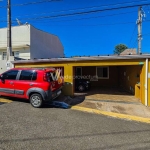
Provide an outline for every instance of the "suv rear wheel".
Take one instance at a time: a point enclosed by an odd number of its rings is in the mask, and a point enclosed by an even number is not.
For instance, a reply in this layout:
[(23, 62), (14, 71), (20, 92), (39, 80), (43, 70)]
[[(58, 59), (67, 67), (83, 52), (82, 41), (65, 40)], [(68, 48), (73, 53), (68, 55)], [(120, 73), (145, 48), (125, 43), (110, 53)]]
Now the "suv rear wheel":
[(34, 95), (33, 93), (30, 97), (30, 102), (32, 106), (36, 108), (40, 108), (42, 106), (43, 102), (42, 96), (40, 94), (36, 93)]

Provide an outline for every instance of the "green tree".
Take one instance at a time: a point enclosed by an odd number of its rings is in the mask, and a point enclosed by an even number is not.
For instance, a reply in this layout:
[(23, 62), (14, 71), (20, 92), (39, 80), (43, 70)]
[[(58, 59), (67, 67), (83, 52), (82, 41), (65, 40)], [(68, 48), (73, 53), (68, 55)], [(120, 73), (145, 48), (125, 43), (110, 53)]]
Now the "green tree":
[(124, 51), (124, 50), (128, 48), (125, 44), (119, 44), (115, 46), (114, 54), (119, 54)]

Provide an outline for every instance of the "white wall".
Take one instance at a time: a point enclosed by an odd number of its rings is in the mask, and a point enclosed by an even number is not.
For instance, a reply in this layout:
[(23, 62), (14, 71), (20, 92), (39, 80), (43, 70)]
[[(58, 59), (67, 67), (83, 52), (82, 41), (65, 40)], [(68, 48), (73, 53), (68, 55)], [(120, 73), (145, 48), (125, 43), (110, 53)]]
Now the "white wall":
[(11, 55), (10, 60), (10, 65), (8, 69), (6, 65), (6, 60), (0, 60), (0, 74), (1, 74), (9, 69), (14, 68), (14, 66), (11, 62), (12, 61), (14, 61), (14, 57), (12, 56)]
[[(18, 26), (12, 27), (12, 51), (19, 51), (20, 55), (20, 57), (26, 59), (30, 59), (30, 25), (21, 25), (23, 26)], [(2, 52), (6, 52), (7, 50), (7, 28), (1, 28), (0, 31), (0, 60), (2, 60)]]
[(7, 70), (6, 65), (6, 61), (2, 60), (0, 60), (0, 74), (6, 71)]
[(30, 59), (30, 50), (28, 49), (29, 50), (24, 50), (20, 51), (19, 58), (28, 59)]
[[(41, 58), (52, 58), (63, 57), (64, 55), (64, 50), (62, 45), (58, 37), (56, 36), (45, 32), (37, 29), (30, 25), (20, 25), (22, 26), (18, 26), (12, 27), (12, 51), (18, 51), (20, 52), (19, 57), (22, 58), (26, 59)], [(3, 51), (7, 51), (7, 28), (1, 28), (0, 31), (0, 60), (2, 60), (2, 53)]]
[(2, 51), (0, 51), (0, 60), (2, 60)]
[[(30, 48), (23, 48), (17, 49), (19, 48), (15, 48), (11, 51), (16, 52), (14, 51), (19, 51), (19, 58), (28, 59), (30, 59)], [(7, 50), (3, 49), (1, 50), (0, 51), (0, 60), (2, 60), (2, 56), (3, 52), (7, 52), (5, 51)]]
[(24, 48), (17, 50), (16, 48), (16, 51), (19, 51), (19, 58), (28, 59), (30, 59), (30, 48)]
[(54, 58), (63, 57), (64, 55), (64, 49), (58, 37), (56, 36), (45, 32), (37, 29), (32, 26), (30, 26), (31, 28), (31, 43), (30, 47), (31, 55), (31, 59), (36, 58)]
[[(21, 25), (23, 26), (18, 26), (12, 27), (12, 47), (27, 47), (25, 46), (30, 45), (30, 25), (26, 26), (28, 25)], [(0, 49), (4, 48), (5, 47), (6, 49), (7, 45), (7, 28), (1, 28), (0, 31)]]

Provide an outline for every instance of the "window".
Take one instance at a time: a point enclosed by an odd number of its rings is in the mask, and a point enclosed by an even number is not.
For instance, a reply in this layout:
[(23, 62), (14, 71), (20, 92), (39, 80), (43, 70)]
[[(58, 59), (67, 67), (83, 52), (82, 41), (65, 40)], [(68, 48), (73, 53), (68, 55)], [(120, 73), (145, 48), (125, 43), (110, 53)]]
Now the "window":
[(97, 71), (96, 69), (97, 73), (97, 77), (100, 78), (105, 79), (109, 79), (109, 67), (97, 67)]
[(82, 76), (82, 67), (76, 67), (76, 76)]
[(14, 57), (18, 57), (19, 59), (19, 51), (14, 51)]
[(11, 70), (13, 71), (9, 71), (1, 75), (5, 78), (3, 79), (10, 80), (15, 80), (17, 76), (18, 72), (18, 70)]
[(25, 70), (21, 71), (21, 74), (19, 80), (32, 80), (32, 81), (37, 79), (37, 72), (35, 72), (31, 70), (32, 71), (28, 70)]
[(3, 52), (2, 56), (2, 60), (6, 60), (7, 54), (7, 52)]

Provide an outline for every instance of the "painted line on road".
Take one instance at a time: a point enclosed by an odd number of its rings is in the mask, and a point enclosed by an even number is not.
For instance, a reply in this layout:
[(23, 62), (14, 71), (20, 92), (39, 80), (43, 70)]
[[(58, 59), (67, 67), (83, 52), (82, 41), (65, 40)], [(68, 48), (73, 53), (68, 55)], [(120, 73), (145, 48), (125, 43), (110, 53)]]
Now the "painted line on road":
[(12, 101), (8, 99), (6, 99), (0, 98), (0, 102), (5, 103), (11, 103)]
[(150, 123), (150, 118), (146, 118), (140, 117), (129, 115), (116, 113), (104, 111), (99, 110), (95, 109), (88, 108), (77, 106), (72, 106), (71, 109), (81, 111), (90, 113), (99, 114), (107, 116), (114, 117), (116, 118), (129, 120), (134, 121), (145, 123)]

